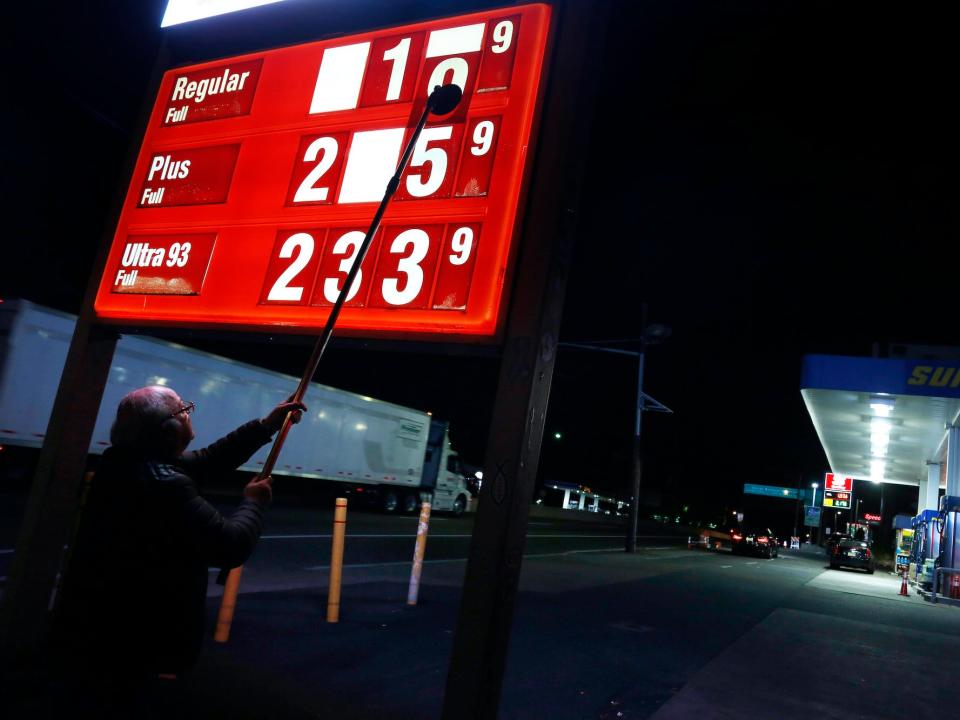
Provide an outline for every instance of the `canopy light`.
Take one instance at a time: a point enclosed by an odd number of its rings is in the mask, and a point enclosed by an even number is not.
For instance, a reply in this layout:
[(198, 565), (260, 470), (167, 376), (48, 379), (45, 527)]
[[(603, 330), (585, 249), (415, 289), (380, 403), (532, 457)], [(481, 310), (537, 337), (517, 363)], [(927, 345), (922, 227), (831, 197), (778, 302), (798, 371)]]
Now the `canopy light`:
[(890, 421), (884, 418), (876, 417), (871, 420), (870, 436), (871, 444), (871, 454), (874, 456), (885, 456), (889, 445), (891, 425)]
[(878, 417), (889, 417), (892, 412), (895, 405), (895, 398), (886, 396), (872, 396), (870, 400), (870, 407)]

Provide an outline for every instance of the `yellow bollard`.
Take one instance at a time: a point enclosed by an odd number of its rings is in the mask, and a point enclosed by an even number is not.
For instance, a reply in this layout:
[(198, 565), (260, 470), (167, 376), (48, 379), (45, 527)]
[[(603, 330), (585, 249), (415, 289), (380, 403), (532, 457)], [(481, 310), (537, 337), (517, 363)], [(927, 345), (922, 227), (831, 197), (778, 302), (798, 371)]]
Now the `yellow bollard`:
[(327, 623), (338, 623), (339, 615), (344, 542), (347, 508), (347, 498), (337, 498), (335, 512), (331, 560), (327, 610)]
[(229, 638), (243, 566), (230, 569), (225, 585), (215, 631), (214, 640), (220, 643), (226, 643)]
[(425, 501), (422, 505), (419, 520), (413, 563), (408, 592), (407, 605), (417, 605), (419, 588), (429, 524), (431, 504)]

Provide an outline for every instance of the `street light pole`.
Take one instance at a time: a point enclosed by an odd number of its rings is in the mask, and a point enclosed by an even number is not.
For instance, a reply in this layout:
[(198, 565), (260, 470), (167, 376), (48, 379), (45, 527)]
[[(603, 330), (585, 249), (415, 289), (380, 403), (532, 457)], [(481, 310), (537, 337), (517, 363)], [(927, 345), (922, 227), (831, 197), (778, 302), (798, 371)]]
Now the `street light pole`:
[(646, 305), (644, 302), (642, 325), (643, 330), (639, 339), (639, 352), (598, 346), (593, 344), (576, 342), (560, 342), (560, 346), (578, 349), (634, 356), (638, 358), (638, 369), (636, 413), (633, 442), (633, 451), (632, 494), (629, 513), (629, 524), (625, 544), (626, 552), (631, 553), (635, 551), (638, 528), (638, 518), (642, 469), (641, 440), (642, 418), (643, 412), (658, 412), (673, 413), (670, 409), (643, 391), (645, 359), (645, 350), (648, 345), (654, 345), (662, 342), (670, 336), (671, 331), (668, 326), (657, 323), (646, 325)]
[(633, 441), (633, 464), (632, 493), (629, 528), (626, 540), (625, 551), (629, 553), (635, 552), (638, 527), (638, 519), (642, 470), (641, 440), (642, 418), (645, 401), (645, 396), (643, 392), (643, 383), (645, 359), (644, 345), (642, 341), (638, 357), (638, 373), (635, 430)]

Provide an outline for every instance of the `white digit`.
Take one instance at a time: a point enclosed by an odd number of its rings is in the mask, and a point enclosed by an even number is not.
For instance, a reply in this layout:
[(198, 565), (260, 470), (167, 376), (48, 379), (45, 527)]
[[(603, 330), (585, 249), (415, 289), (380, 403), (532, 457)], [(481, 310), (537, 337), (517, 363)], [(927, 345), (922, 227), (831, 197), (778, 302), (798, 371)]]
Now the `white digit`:
[[(457, 84), (463, 91), (467, 86), (467, 80), (469, 69), (468, 63), (465, 59), (458, 57), (451, 57), (440, 62), (435, 68), (430, 77), (427, 89), (428, 96), (433, 90), (436, 85), (452, 84)], [(447, 73), (452, 70), (453, 74), (451, 83), (443, 83)]]
[(491, 46), (492, 52), (499, 54), (507, 51), (511, 45), (514, 28), (513, 23), (508, 20), (504, 20), (496, 25), (492, 34), (493, 39), (496, 44)]
[(410, 38), (404, 38), (394, 47), (384, 52), (383, 57), (384, 61), (392, 61), (392, 66), (391, 73), (385, 100), (390, 101), (399, 99), (408, 55), (411, 42)]
[(189, 253), (192, 248), (191, 242), (183, 242), (180, 248), (179, 258), (177, 262), (177, 267), (183, 267), (187, 264), (188, 260)]
[(450, 254), (449, 259), (450, 263), (457, 266), (465, 264), (469, 259), (472, 248), (474, 235), (472, 229), (468, 227), (461, 227), (455, 231), (451, 241), (451, 248), (456, 254)]
[(392, 305), (404, 305), (415, 299), (423, 286), (424, 274), (420, 264), (426, 256), (429, 248), (429, 236), (423, 229), (412, 228), (402, 232), (396, 237), (391, 245), (390, 252), (394, 254), (404, 253), (409, 245), (413, 246), (410, 255), (401, 259), (398, 264), (398, 271), (406, 276), (405, 286), (402, 291), (398, 290), (399, 284), (399, 278), (385, 278), (382, 285), (382, 293), (385, 300)]
[(329, 137), (321, 137), (313, 141), (308, 147), (304, 156), (304, 162), (315, 162), (318, 154), (322, 151), (323, 155), (322, 159), (306, 176), (295, 193), (294, 202), (310, 202), (325, 201), (328, 196), (329, 187), (313, 187), (315, 183), (333, 166), (338, 150), (338, 144), (335, 138)]
[(314, 249), (314, 239), (310, 234), (302, 232), (291, 235), (286, 239), (280, 250), (279, 257), (284, 259), (293, 257), (294, 250), (299, 251), (295, 260), (287, 269), (282, 272), (272, 287), (267, 297), (267, 301), (288, 301), (297, 302), (301, 300), (304, 290), (302, 286), (289, 286), (288, 283), (294, 279), (296, 275), (302, 271), (312, 256)]
[(168, 252), (168, 258), (166, 264), (168, 267), (172, 267), (176, 265), (179, 259), (180, 251), (180, 243), (173, 242)]
[(406, 180), (406, 187), (411, 196), (420, 198), (428, 196), (435, 192), (442, 185), (447, 169), (447, 156), (446, 151), (439, 147), (427, 148), (428, 143), (433, 140), (446, 140), (452, 137), (452, 126), (426, 128), (422, 131), (410, 160), (410, 167), (419, 167), (429, 162), (431, 166), (429, 174), (424, 182), (421, 175), (409, 175)]
[[(350, 254), (340, 262), (339, 270), (346, 277), (349, 273), (356, 259), (365, 236), (362, 231), (350, 231), (341, 236), (334, 245), (331, 253), (338, 255), (347, 253), (350, 247)], [(331, 303), (336, 303), (341, 292), (339, 278), (326, 278), (324, 282), (323, 291), (325, 299)], [(345, 302), (353, 299), (360, 287), (362, 275), (362, 270), (358, 270), (353, 283), (347, 293)]]
[(419, 167), (426, 163), (430, 163), (430, 173), (425, 181), (422, 175), (410, 175), (407, 179), (407, 192), (416, 197), (426, 197), (433, 194), (443, 183), (443, 179), (447, 172), (447, 152), (442, 148), (428, 148), (427, 144), (432, 140), (449, 140), (453, 134), (453, 125), (446, 125), (442, 127), (424, 128), (413, 150), (413, 154), (410, 158), (410, 167)]
[(488, 152), (492, 143), (494, 132), (494, 125), (492, 121), (488, 120), (484, 120), (477, 124), (473, 133), (473, 142), (477, 144), (470, 149), (472, 155), (477, 156), (482, 156)]

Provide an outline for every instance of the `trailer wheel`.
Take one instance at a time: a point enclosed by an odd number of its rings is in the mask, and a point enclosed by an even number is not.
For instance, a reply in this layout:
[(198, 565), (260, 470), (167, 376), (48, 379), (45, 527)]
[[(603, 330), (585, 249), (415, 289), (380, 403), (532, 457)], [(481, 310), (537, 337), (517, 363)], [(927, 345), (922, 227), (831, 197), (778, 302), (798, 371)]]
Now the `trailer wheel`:
[(454, 502), (451, 511), (454, 516), (458, 517), (463, 515), (465, 511), (467, 502), (466, 499), (463, 495), (459, 495)]
[(383, 493), (382, 500), (382, 511), (389, 513), (395, 512), (399, 504), (399, 501), (396, 492), (388, 490)]
[(419, 495), (411, 493), (404, 494), (402, 510), (405, 513), (410, 514), (414, 513), (418, 510), (419, 500)]

